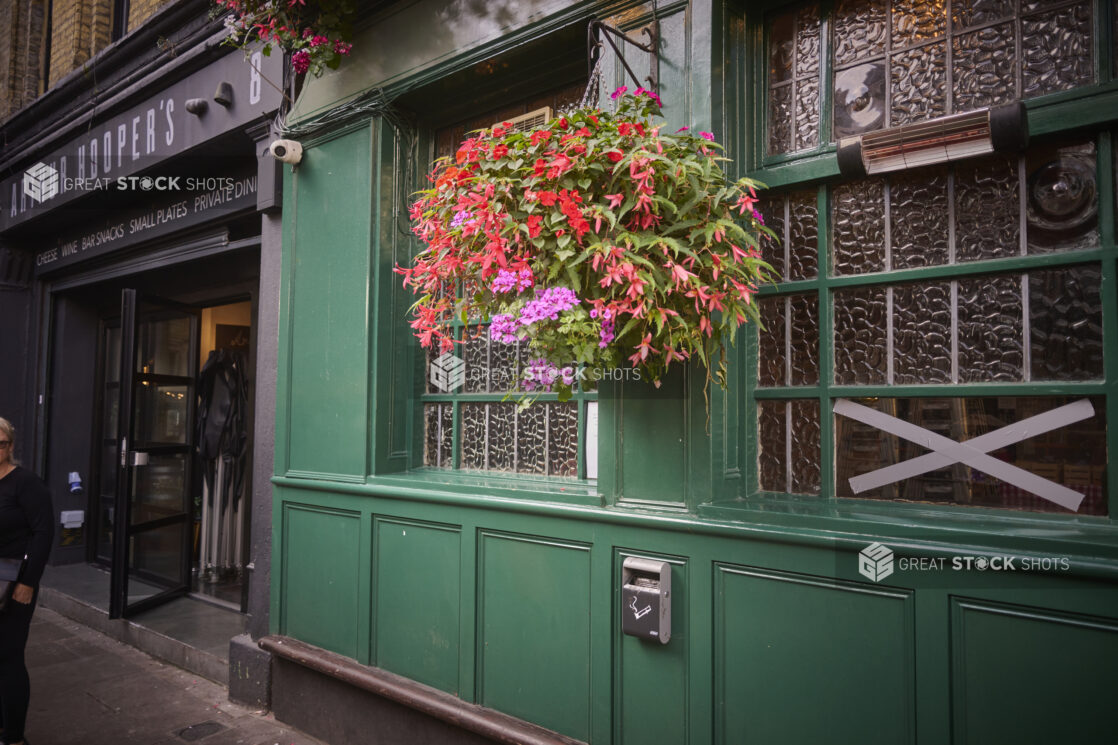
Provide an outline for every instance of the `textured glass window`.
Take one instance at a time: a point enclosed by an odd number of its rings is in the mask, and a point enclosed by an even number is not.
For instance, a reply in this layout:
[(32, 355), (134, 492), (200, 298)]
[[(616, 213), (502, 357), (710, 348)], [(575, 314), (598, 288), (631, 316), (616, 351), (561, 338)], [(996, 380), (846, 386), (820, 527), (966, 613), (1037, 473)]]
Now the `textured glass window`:
[(790, 152), (814, 148), (819, 145), (820, 77), (820, 23), (817, 5), (810, 5), (772, 17), (768, 23), (769, 48), (768, 130), (768, 153), (773, 154)]
[(812, 149), (825, 141), (1068, 90), (1095, 83), (1093, 48), (1095, 33), (1094, 5), (1091, 1), (1009, 0), (838, 0), (829, 15), (831, 79), (821, 81), (832, 109), (832, 137), (820, 136), (820, 46), (817, 6), (812, 5), (770, 16), (767, 23), (769, 64), (767, 153), (772, 155)]
[(764, 401), (759, 404), (758, 428), (760, 481), (762, 490), (806, 494), (818, 494), (820, 490), (820, 425), (818, 400), (792, 400), (788, 401)]
[[(1037, 511), (1067, 510), (1023, 486), (956, 463), (855, 494), (849, 479), (926, 454), (928, 449), (835, 413), (826, 408), (847, 397), (958, 443), (1088, 396), (1097, 408), (1095, 417), (991, 454), (1017, 468), (1085, 497), (1077, 514), (1106, 515), (1106, 444), (1102, 387), (1108, 383), (1103, 353), (1113, 334), (1104, 315), (1105, 267), (1114, 257), (1099, 228), (1098, 142), (1077, 137), (1039, 142), (1018, 157), (994, 156), (874, 177), (765, 194), (759, 208), (778, 240), (761, 247), (784, 281), (758, 298), (762, 327), (755, 332), (756, 486), (760, 491), (997, 507)], [(1087, 391), (1076, 399), (1056, 387), (1069, 383)], [(892, 389), (918, 386), (934, 392), (927, 396)], [(992, 398), (981, 386), (1000, 385), (1005, 393)], [(818, 270), (820, 251), (827, 256), (827, 272)]]
[[(1013, 443), (987, 452), (994, 461), (994, 475), (955, 461), (866, 490), (854, 491), (859, 483), (850, 479), (926, 456), (929, 448), (889, 433), (864, 421), (836, 414), (833, 420), (836, 434), (836, 484), (837, 496), (1007, 508), (1034, 511), (1068, 511), (1057, 504), (1019, 486), (1023, 472), (1049, 481), (1038, 489), (1050, 493), (1062, 486), (1083, 497), (1076, 514), (1107, 515), (1105, 398), (1089, 397), (1093, 416), (1049, 431), (1040, 425), (1036, 434), (1017, 433), (1007, 437)], [(964, 398), (887, 398), (857, 399), (856, 403), (917, 426), (935, 436), (955, 442), (975, 439), (1026, 419), (1043, 422), (1046, 413), (1080, 399), (1068, 397), (1007, 396)]]
[[(954, 163), (835, 185), (830, 199), (832, 263), (834, 275), (852, 275), (1098, 247), (1100, 243), (1098, 220), (1097, 153), (1093, 140), (1037, 145), (1018, 157), (996, 155)], [(794, 234), (785, 235), (785, 245), (794, 246)]]

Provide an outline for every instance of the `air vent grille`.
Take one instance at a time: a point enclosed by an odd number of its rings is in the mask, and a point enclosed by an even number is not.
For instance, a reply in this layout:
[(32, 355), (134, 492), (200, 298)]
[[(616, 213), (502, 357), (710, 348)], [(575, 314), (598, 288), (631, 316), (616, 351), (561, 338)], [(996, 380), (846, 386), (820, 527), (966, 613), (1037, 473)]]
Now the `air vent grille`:
[(527, 131), (545, 125), (552, 117), (552, 109), (549, 107), (543, 107), (513, 118), (495, 122), (492, 126), (496, 127), (507, 123), (511, 125), (510, 130), (518, 132)]

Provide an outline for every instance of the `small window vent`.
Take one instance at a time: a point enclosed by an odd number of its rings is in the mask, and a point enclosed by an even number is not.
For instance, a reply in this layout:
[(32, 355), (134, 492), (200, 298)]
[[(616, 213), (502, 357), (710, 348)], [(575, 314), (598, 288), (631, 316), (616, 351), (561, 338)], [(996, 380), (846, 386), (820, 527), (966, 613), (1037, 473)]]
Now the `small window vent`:
[(527, 113), (513, 118), (494, 123), (494, 127), (507, 123), (511, 124), (510, 131), (515, 131), (520, 132), (530, 130), (545, 125), (552, 117), (552, 111), (550, 107), (543, 107)]

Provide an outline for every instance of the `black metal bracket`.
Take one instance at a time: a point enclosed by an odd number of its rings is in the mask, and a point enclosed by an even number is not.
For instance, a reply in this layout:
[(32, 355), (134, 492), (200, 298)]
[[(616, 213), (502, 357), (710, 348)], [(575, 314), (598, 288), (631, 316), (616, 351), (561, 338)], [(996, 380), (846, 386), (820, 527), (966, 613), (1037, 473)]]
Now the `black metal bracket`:
[(590, 54), (588, 65), (589, 75), (592, 76), (600, 57), (602, 45), (597, 31), (607, 32), (600, 37), (608, 43), (634, 82), (637, 87), (645, 87), (625, 58), (619, 47), (611, 37), (616, 37), (642, 51), (651, 55), (650, 61), (649, 74), (645, 79), (648, 88), (656, 92), (658, 87), (658, 74), (659, 24), (655, 19), (641, 31), (648, 37), (648, 44), (640, 44), (621, 31), (596, 19), (590, 22), (588, 29), (588, 47)]

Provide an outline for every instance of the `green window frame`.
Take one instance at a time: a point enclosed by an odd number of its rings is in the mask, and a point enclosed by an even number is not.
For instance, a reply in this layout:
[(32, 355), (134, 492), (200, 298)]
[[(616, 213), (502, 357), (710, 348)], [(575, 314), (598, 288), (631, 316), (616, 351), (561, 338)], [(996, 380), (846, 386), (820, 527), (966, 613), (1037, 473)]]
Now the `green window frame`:
[[(770, 17), (817, 5), (777, 6), (748, 19), (746, 38), (755, 40), (748, 57), (754, 109), (748, 174), (774, 187), (762, 195), (770, 201), (761, 210), (771, 213), (775, 203), (792, 243), (766, 249), (786, 277), (757, 294), (760, 303), (783, 308), (779, 363), (773, 361), (774, 338), (754, 327), (746, 332), (745, 470), (747, 499), (786, 499), (796, 494), (829, 501), (851, 496), (838, 480), (851, 474), (845, 451), (840, 457), (840, 430), (850, 422), (831, 411), (839, 399), (861, 400), (883, 410), (882, 400), (911, 415), (920, 402), (951, 404), (960, 412), (981, 401), (988, 419), (1001, 406), (1038, 413), (1079, 398), (1089, 398), (1105, 423), (1118, 422), (1118, 248), (1116, 237), (1115, 173), (1118, 169), (1113, 126), (1118, 110), (1118, 62), (1113, 51), (1118, 32), (1115, 2), (1093, 2), (1092, 83), (1027, 100), (1034, 146), (1016, 161), (1019, 234), (1011, 251), (968, 259), (959, 255), (955, 227), (959, 173), (982, 168), (982, 161), (966, 161), (853, 182), (839, 177), (830, 130), (833, 64), (829, 51), (836, 4), (824, 4), (819, 17), (818, 116), (822, 124), (818, 144), (789, 152), (769, 153)], [(1097, 240), (1086, 246), (1032, 247), (1025, 203), (1032, 152), (1067, 144), (1073, 138), (1093, 141), (1096, 180)], [(1098, 292), (1087, 314), (1098, 318), (1097, 342), (1102, 371), (1072, 366), (1072, 374), (1032, 375), (1029, 292), (1043, 290), (1045, 276), (1090, 277), (1097, 276)], [(1020, 291), (1021, 379), (1001, 380), (998, 375), (959, 375), (960, 291), (974, 284), (1002, 285), (1016, 281)], [(920, 197), (919, 182), (933, 171), (944, 174), (946, 188), (934, 198), (947, 200), (946, 260), (893, 266), (890, 242), (894, 190), (908, 189)], [(946, 294), (938, 302), (950, 325), (946, 371), (941, 363), (930, 382), (895, 370), (896, 295), (933, 294)], [(844, 346), (834, 335), (850, 321), (842, 299), (886, 296), (879, 322), (884, 325), (885, 379), (851, 374)], [(836, 230), (836, 214), (864, 218), (859, 186), (879, 183), (884, 216), (884, 263), (867, 271), (841, 271), (836, 253), (851, 242)], [(1084, 514), (1116, 515), (1118, 494), (1113, 474), (1107, 474), (1101, 491)], [(785, 429), (784, 459), (766, 460), (762, 428), (775, 426), (781, 412)], [(1104, 464), (1118, 454), (1118, 437), (1101, 432)], [(906, 449), (887, 437), (895, 462), (927, 452), (924, 448)], [(1027, 499), (985, 506), (1046, 509)], [(844, 226), (854, 235), (863, 235), (870, 226)], [(953, 440), (962, 440), (984, 431), (956, 432)], [(1077, 3), (1052, 3), (1044, 8), (1078, 7)], [(784, 488), (771, 488), (782, 476)]]

